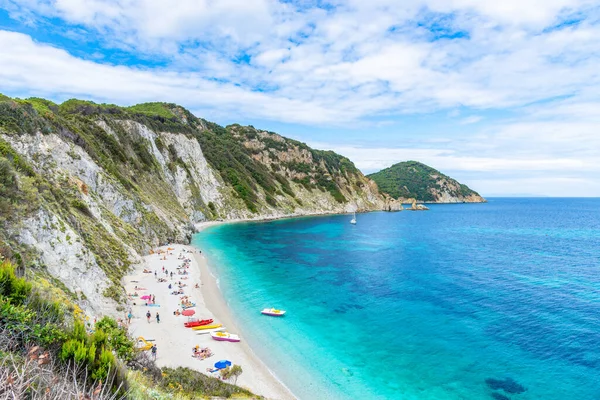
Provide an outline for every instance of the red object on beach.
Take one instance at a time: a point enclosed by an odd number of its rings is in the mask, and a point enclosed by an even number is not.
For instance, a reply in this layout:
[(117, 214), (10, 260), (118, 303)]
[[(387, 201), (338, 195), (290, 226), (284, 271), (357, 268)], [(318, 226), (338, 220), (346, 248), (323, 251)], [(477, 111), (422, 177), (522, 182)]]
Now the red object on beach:
[(182, 315), (187, 316), (191, 316), (195, 314), (195, 310), (189, 309), (187, 309), (182, 312)]
[(211, 324), (215, 321), (212, 319), (208, 319), (204, 320), (199, 320), (187, 322), (184, 323), (184, 326), (189, 328), (198, 326), (202, 326), (210, 324)]

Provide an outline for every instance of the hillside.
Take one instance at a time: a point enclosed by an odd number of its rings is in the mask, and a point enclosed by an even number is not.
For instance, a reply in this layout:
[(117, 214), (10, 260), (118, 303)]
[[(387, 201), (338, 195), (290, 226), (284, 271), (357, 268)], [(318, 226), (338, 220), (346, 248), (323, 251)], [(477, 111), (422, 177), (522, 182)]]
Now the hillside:
[(196, 224), (206, 220), (268, 218), (297, 215), (383, 209), (386, 205), (375, 184), (363, 176), (348, 159), (332, 152), (315, 150), (302, 143), (249, 126), (234, 125), (223, 127), (192, 115), (188, 110), (174, 104), (149, 103), (126, 107), (72, 99), (61, 104), (38, 98), (23, 100), (0, 96), (0, 248), (15, 254), (30, 273), (47, 277), (85, 308), (102, 313), (110, 313), (123, 298), (121, 279), (127, 269), (153, 246), (166, 241), (188, 242)]
[(485, 199), (465, 185), (424, 164), (414, 161), (408, 161), (399, 163), (373, 174), (368, 175), (369, 178), (376, 182), (381, 192), (385, 193), (395, 199), (400, 199), (404, 201), (411, 199), (424, 202), (446, 203), (479, 202), (485, 202)]

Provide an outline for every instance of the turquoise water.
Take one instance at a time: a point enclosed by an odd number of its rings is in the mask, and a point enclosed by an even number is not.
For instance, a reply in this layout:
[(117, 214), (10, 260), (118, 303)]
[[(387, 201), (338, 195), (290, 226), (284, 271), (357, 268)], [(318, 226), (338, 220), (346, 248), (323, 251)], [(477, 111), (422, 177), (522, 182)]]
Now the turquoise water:
[[(194, 241), (207, 255), (225, 296), (240, 322), (243, 336), (276, 374), (298, 397), (305, 399), (557, 399), (600, 399), (600, 199), (492, 199), (488, 204), (434, 205), (429, 212), (373, 213), (358, 215), (358, 225), (349, 225), (349, 215), (291, 219), (271, 222), (231, 224), (210, 228), (195, 236)], [(288, 310), (284, 318), (262, 317), (258, 311), (271, 306)]]

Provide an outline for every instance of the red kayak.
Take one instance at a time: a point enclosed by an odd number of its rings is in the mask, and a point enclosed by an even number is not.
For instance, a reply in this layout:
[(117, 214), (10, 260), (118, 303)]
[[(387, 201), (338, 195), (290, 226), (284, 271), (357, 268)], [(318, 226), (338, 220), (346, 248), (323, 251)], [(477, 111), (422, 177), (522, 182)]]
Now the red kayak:
[(198, 320), (186, 322), (184, 324), (185, 327), (189, 328), (193, 327), (206, 325), (210, 324), (214, 322), (213, 319), (207, 319), (205, 320)]

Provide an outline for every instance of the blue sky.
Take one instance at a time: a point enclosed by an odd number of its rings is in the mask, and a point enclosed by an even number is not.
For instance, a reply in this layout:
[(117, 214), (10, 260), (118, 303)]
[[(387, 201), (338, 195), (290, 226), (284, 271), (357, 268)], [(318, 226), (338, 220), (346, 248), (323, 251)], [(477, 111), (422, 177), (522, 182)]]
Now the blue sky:
[(179, 0), (175, 2), (152, 0), (0, 0), (0, 92), (16, 97), (40, 96), (59, 101), (74, 97), (126, 105), (149, 101), (166, 101), (181, 104), (199, 116), (224, 124), (237, 122), (280, 133), (319, 148), (332, 149), (351, 158), (366, 174), (408, 159), (420, 160), (466, 183), (484, 195), (600, 196), (600, 0), (505, 0), (498, 2), (471, 0), (276, 1), (272, 0)]

